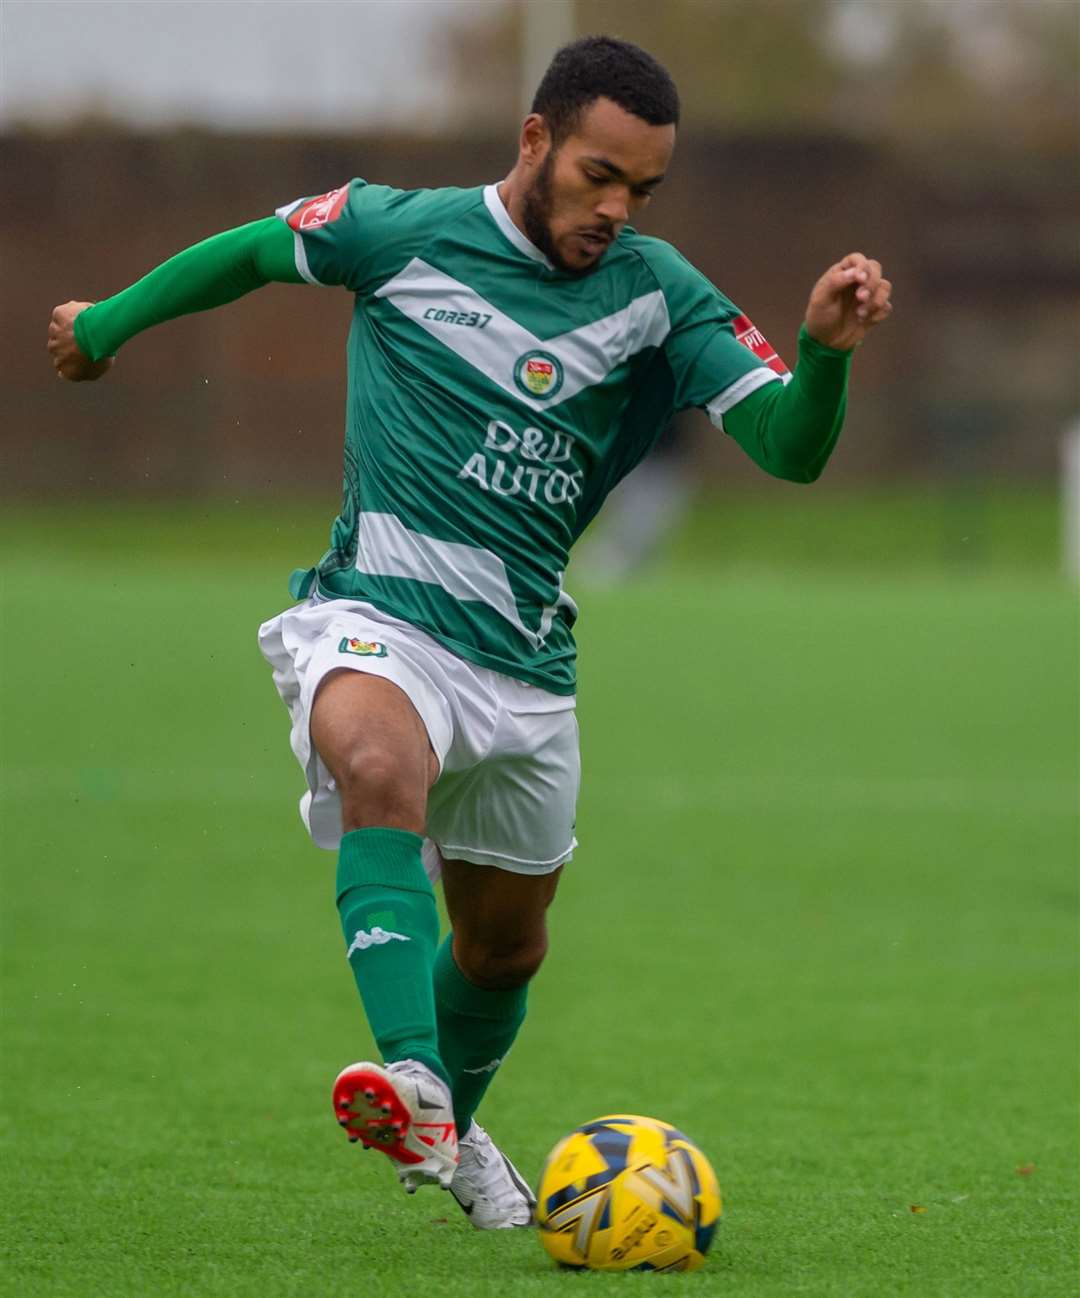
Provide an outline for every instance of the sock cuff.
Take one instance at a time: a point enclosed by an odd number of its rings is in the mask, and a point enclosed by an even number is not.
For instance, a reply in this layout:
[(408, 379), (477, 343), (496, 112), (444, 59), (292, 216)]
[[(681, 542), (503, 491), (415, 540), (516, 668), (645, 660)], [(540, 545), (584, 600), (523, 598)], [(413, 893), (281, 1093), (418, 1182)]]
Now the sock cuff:
[(468, 980), (457, 965), (452, 952), (452, 934), (448, 934), (435, 957), (434, 974), (437, 1001), (452, 1012), (478, 1018), (506, 1019), (524, 1014), (528, 990), (527, 984), (507, 989), (491, 989), (479, 987)]
[(340, 900), (349, 889), (360, 886), (378, 885), (432, 895), (432, 890), (421, 860), (422, 837), (412, 832), (393, 828), (373, 827), (354, 830), (342, 835), (339, 853), (336, 880), (336, 900)]

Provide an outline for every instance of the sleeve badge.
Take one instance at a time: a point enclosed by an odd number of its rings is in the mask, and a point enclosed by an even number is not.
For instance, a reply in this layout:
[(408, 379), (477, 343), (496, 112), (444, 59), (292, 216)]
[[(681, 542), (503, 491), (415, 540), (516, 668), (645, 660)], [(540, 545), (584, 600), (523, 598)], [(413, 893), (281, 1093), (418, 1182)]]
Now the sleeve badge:
[(750, 351), (766, 366), (778, 374), (784, 375), (789, 372), (788, 367), (762, 333), (745, 314), (741, 314), (732, 321), (736, 339)]
[(307, 232), (321, 227), (336, 220), (340, 215), (347, 201), (349, 193), (349, 184), (322, 195), (305, 200), (297, 205), (287, 218), (287, 223), (295, 232)]

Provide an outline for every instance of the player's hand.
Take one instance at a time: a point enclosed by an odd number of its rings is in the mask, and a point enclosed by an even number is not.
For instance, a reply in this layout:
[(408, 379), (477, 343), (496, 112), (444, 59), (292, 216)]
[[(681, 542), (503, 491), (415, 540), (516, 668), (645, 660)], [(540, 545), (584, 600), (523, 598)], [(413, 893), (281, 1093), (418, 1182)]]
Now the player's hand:
[(818, 281), (811, 292), (806, 315), (806, 328), (811, 337), (826, 346), (840, 350), (849, 350), (860, 344), (872, 328), (886, 320), (892, 314), (891, 283), (883, 277), (880, 263), (859, 253), (852, 253), (830, 268)]
[(88, 302), (70, 301), (54, 308), (48, 330), (47, 348), (53, 365), (59, 377), (71, 381), (91, 381), (101, 378), (112, 366), (115, 358), (109, 357), (93, 362), (77, 344), (74, 332), (74, 321), (78, 314), (92, 304)]

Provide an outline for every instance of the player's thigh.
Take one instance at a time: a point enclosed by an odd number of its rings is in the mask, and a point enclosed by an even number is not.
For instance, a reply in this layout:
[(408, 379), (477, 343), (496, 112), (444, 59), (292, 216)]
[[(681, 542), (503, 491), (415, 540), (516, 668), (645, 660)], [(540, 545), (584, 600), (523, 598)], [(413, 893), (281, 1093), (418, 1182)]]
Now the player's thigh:
[(316, 751), (333, 776), (345, 801), (359, 797), (389, 798), (413, 810), (422, 829), (427, 792), (438, 772), (438, 764), (424, 724), (409, 696), (398, 685), (379, 676), (351, 669), (340, 669), (327, 674), (320, 684), (310, 714), (310, 735)]

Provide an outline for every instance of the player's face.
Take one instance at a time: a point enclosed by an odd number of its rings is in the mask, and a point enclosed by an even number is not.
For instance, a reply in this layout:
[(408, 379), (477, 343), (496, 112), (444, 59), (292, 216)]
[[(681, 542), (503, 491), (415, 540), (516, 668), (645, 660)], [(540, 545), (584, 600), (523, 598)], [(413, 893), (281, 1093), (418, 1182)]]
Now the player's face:
[(557, 267), (572, 273), (586, 274), (596, 269), (603, 255), (625, 224), (647, 204), (667, 169), (675, 142), (675, 125), (653, 126), (606, 99), (597, 99), (582, 114), (576, 129), (556, 147), (552, 147), (541, 118), (536, 168), (532, 184), (523, 197), (523, 213), (526, 233)]

